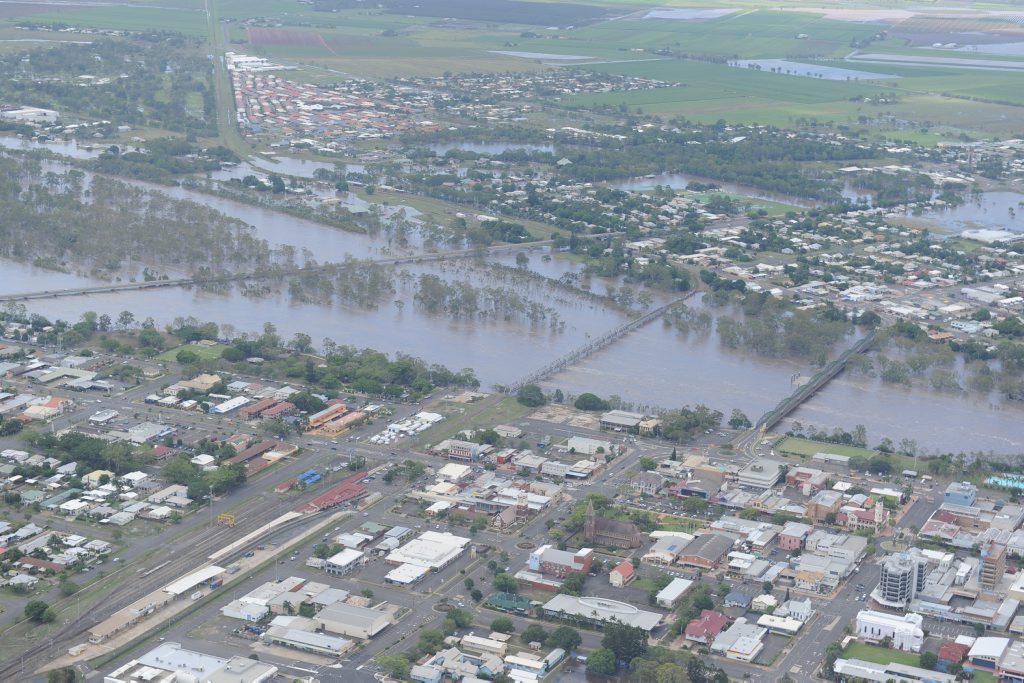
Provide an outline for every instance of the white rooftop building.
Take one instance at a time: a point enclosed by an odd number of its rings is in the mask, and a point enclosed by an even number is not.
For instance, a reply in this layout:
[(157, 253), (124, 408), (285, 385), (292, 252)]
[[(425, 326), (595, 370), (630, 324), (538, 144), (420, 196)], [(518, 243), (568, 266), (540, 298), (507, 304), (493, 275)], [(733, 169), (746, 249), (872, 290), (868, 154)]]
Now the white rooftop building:
[(435, 571), (447, 566), (463, 554), (470, 543), (471, 539), (450, 534), (431, 531), (426, 531), (418, 538), (390, 553), (386, 557), (386, 563), (393, 565), (411, 564), (426, 567)]
[(675, 578), (667, 586), (657, 593), (656, 598), (656, 603), (661, 607), (668, 609), (672, 609), (676, 607), (683, 596), (690, 588), (693, 584), (692, 580), (680, 578)]
[(923, 618), (920, 614), (908, 613), (901, 615), (896, 615), (869, 610), (863, 610), (858, 613), (856, 620), (856, 634), (858, 638), (871, 642), (879, 642), (887, 638), (891, 639), (893, 648), (906, 651), (919, 652), (924, 641)]

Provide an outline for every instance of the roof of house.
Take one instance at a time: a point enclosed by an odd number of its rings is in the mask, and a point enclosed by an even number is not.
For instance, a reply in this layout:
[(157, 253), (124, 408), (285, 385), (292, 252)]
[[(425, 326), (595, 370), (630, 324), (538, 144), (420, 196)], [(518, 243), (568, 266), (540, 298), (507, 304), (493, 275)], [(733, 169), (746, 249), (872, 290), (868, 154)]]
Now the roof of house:
[(739, 591), (732, 591), (725, 595), (724, 601), (727, 603), (734, 603), (740, 605), (749, 605), (752, 600), (751, 596)]
[(952, 662), (958, 662), (963, 661), (970, 649), (966, 644), (946, 642), (941, 644), (938, 650), (938, 658), (944, 660)]
[(714, 636), (721, 632), (728, 620), (726, 616), (716, 611), (704, 609), (699, 617), (689, 622), (686, 627), (685, 632), (687, 636), (701, 637)]
[(631, 577), (635, 572), (633, 567), (628, 561), (624, 561), (617, 566), (611, 571), (618, 573), (623, 579), (627, 579)]

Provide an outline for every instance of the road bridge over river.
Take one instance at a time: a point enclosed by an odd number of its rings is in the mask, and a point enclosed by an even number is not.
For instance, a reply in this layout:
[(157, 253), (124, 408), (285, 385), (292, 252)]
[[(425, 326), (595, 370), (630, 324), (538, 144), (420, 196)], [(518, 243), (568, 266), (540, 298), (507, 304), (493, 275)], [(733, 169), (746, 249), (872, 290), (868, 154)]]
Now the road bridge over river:
[(783, 400), (773, 409), (760, 418), (755, 426), (763, 431), (769, 430), (803, 403), (814, 395), (845, 368), (849, 358), (870, 348), (877, 335), (877, 330), (873, 330), (868, 334), (859, 340), (850, 348), (845, 351), (837, 358), (827, 364), (806, 383), (802, 385), (792, 394)]
[(877, 337), (878, 331), (874, 330), (859, 340), (851, 347), (825, 366), (789, 396), (785, 398), (774, 408), (762, 416), (751, 429), (744, 432), (732, 441), (733, 448), (752, 457), (756, 457), (756, 447), (766, 433), (819, 391), (845, 368), (850, 357), (868, 350)]
[(613, 343), (634, 330), (639, 328), (660, 317), (669, 310), (681, 304), (694, 295), (697, 291), (692, 291), (669, 303), (651, 310), (639, 317), (626, 322), (603, 334), (599, 337), (579, 346), (540, 369), (506, 386), (505, 391), (510, 394), (518, 392), (521, 387), (547, 378), (563, 369), (579, 362), (589, 356)]

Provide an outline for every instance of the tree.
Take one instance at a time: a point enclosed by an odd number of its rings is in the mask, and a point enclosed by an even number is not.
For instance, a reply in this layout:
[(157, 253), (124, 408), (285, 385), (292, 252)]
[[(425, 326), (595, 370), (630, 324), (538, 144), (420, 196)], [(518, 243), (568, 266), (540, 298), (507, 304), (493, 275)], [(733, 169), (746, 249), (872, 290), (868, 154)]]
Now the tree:
[(125, 310), (120, 313), (117, 322), (118, 329), (125, 331), (131, 327), (135, 321), (135, 315), (129, 311)]
[(493, 620), (491, 624), (491, 630), (497, 632), (509, 634), (514, 632), (515, 628), (514, 624), (510, 618), (502, 616), (504, 617), (499, 617)]
[(764, 581), (762, 584), (762, 590), (764, 594), (769, 594), (772, 592), (774, 587), (771, 581)]
[(543, 406), (546, 402), (543, 392), (539, 386), (535, 384), (528, 384), (521, 387), (517, 394), (517, 401), (524, 406), (533, 407)]
[(73, 582), (69, 579), (65, 578), (60, 582), (59, 587), (61, 593), (66, 596), (70, 596), (79, 590), (79, 586)]
[(182, 365), (192, 365), (199, 362), (200, 358), (196, 353), (188, 349), (179, 350), (175, 356), (178, 363)]
[(518, 582), (513, 575), (503, 572), (496, 574), (494, 581), (494, 586), (497, 591), (508, 593), (517, 593), (518, 589)]
[(618, 660), (632, 661), (636, 657), (643, 656), (647, 650), (647, 635), (641, 628), (620, 624), (611, 623), (605, 629), (605, 634), (602, 640), (602, 647), (611, 650)]
[(473, 589), (470, 594), (473, 601), (479, 603), (483, 598), (483, 592), (478, 589)]
[(611, 675), (615, 673), (617, 669), (617, 663), (615, 653), (606, 647), (595, 651), (587, 658), (587, 672), (605, 675)]
[(646, 471), (650, 471), (654, 470), (657, 466), (657, 462), (652, 458), (648, 456), (643, 456), (639, 458), (639, 466), (641, 470)]
[(571, 572), (564, 578), (559, 592), (577, 596), (581, 595), (586, 576), (580, 572)]
[(674, 445), (670, 456), (670, 460), (672, 461), (676, 461), (677, 459), (677, 450), (675, 446)]
[(828, 645), (825, 651), (825, 656), (823, 666), (823, 672), (829, 676), (834, 675), (833, 667), (836, 660), (843, 655), (843, 645), (838, 641), (834, 641)]
[(401, 680), (405, 680), (408, 678), (411, 668), (410, 662), (406, 657), (398, 655), (381, 655), (377, 657), (377, 662), (386, 673), (393, 678)]
[(574, 628), (567, 626), (558, 626), (548, 637), (546, 644), (552, 648), (560, 648), (569, 653), (579, 647), (582, 643), (582, 638), (579, 632)]
[(464, 585), (467, 590), (472, 590), (474, 587), (475, 583), (473, 579), (471, 578), (466, 578), (464, 581)]
[(596, 411), (607, 410), (609, 407), (609, 403), (592, 393), (583, 393), (575, 400), (574, 405), (577, 409), (587, 411)]
[(187, 483), (196, 476), (196, 466), (190, 463), (185, 456), (179, 456), (168, 461), (161, 470), (163, 477), (172, 483), (183, 485)]
[(472, 615), (467, 611), (460, 609), (451, 609), (447, 615), (447, 619), (451, 619), (457, 628), (468, 628), (472, 623)]
[(434, 630), (429, 630), (420, 633), (417, 643), (417, 647), (421, 653), (428, 654), (432, 654), (440, 650), (444, 643), (444, 637), (441, 632)]
[(920, 667), (928, 669), (934, 669), (938, 660), (937, 653), (926, 651), (920, 655)]
[(694, 512), (699, 512), (707, 509), (710, 505), (707, 500), (696, 496), (689, 496), (683, 501), (682, 506), (685, 511), (693, 513)]
[(728, 425), (734, 429), (746, 429), (751, 428), (752, 424), (748, 417), (740, 409), (733, 409)]
[(542, 645), (545, 643), (549, 636), (548, 632), (540, 624), (530, 624), (523, 632), (520, 637), (524, 643), (529, 644), (534, 642), (538, 642)]
[(77, 680), (77, 674), (74, 668), (70, 667), (63, 667), (63, 668), (52, 670), (47, 673), (47, 683), (75, 683)]
[(32, 621), (38, 622), (42, 622), (46, 621), (45, 617), (46, 613), (50, 608), (48, 604), (41, 600), (32, 600), (27, 603), (24, 608), (24, 615)]

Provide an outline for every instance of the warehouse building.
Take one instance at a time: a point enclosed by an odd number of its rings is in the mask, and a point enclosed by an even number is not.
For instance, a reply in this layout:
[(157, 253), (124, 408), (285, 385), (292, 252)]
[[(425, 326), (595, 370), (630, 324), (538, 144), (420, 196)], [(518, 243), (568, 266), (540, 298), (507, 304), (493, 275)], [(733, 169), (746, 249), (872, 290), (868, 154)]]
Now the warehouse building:
[(152, 650), (120, 667), (104, 677), (104, 683), (135, 683), (139, 681), (177, 681), (190, 680), (208, 683), (262, 683), (272, 680), (278, 673), (277, 667), (257, 660), (237, 656), (227, 659), (183, 648), (178, 642), (164, 642)]
[(576, 623), (600, 624), (610, 622), (616, 622), (640, 628), (648, 633), (661, 622), (661, 614), (641, 610), (631, 604), (609, 599), (594, 597), (577, 597), (564, 594), (558, 594), (543, 606), (544, 613), (550, 617)]
[(411, 564), (426, 567), (433, 571), (437, 571), (449, 565), (464, 554), (471, 540), (448, 533), (442, 533), (431, 531), (426, 531), (417, 538), (404, 546), (388, 554), (385, 559), (388, 564), (393, 565)]
[(656, 600), (658, 606), (668, 609), (673, 609), (678, 606), (686, 592), (690, 589), (694, 582), (691, 580), (680, 578), (675, 578), (667, 586), (657, 593)]
[(368, 639), (385, 629), (390, 623), (389, 615), (381, 611), (343, 603), (335, 603), (326, 607), (317, 614), (315, 618), (318, 628), (325, 631), (355, 638)]
[(350, 548), (346, 548), (325, 561), (324, 569), (328, 574), (341, 575), (349, 573), (359, 566), (364, 556), (364, 552)]

